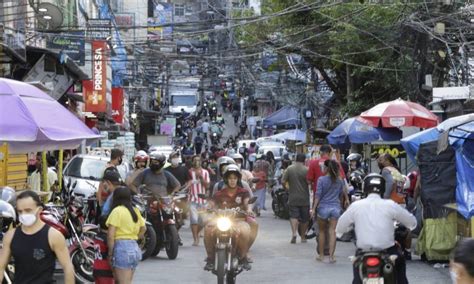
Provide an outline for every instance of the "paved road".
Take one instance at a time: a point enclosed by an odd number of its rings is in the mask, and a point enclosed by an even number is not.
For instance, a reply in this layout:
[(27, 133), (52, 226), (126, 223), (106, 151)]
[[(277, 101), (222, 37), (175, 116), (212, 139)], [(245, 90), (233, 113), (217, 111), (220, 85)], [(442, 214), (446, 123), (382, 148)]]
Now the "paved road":
[[(337, 262), (334, 264), (315, 262), (315, 244), (314, 240), (305, 243), (290, 244), (290, 234), (289, 222), (285, 220), (275, 219), (270, 211), (265, 211), (259, 219), (260, 227), (260, 232), (256, 242), (251, 250), (251, 255), (254, 260), (253, 269), (238, 276), (238, 281), (244, 283), (351, 283), (351, 264), (347, 257), (353, 254), (354, 248), (353, 244), (338, 242), (336, 252)], [(203, 243), (198, 247), (191, 247), (192, 239), (189, 228), (185, 227), (181, 232), (184, 242), (184, 246), (180, 248), (177, 260), (168, 260), (162, 251), (158, 257), (149, 259), (141, 262), (137, 270), (134, 281), (136, 283), (211, 283), (216, 282), (216, 276), (203, 270), (205, 254)], [(441, 284), (450, 283), (448, 269), (436, 269), (420, 261), (408, 261), (408, 277), (411, 283)]]

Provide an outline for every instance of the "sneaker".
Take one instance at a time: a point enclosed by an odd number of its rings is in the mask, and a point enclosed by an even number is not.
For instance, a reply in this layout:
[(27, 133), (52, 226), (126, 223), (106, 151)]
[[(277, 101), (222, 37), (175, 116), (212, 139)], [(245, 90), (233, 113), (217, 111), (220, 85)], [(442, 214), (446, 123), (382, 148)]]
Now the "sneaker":
[(240, 262), (242, 266), (242, 269), (247, 270), (245, 271), (251, 270), (251, 266), (247, 258), (242, 258)]
[(204, 270), (209, 271), (213, 271), (214, 269), (214, 260), (208, 259), (206, 259), (206, 264), (204, 268)]
[(309, 234), (306, 235), (306, 239), (312, 239), (316, 237), (316, 235), (313, 231), (313, 233)]

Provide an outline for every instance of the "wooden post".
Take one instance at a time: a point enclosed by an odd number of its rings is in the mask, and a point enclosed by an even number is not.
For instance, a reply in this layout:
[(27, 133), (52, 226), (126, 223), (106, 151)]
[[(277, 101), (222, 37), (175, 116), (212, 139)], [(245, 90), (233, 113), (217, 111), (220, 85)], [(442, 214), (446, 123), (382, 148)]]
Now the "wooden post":
[(59, 152), (59, 156), (58, 173), (58, 190), (60, 193), (62, 189), (62, 185), (63, 167), (63, 159), (64, 151), (61, 147), (60, 149)]

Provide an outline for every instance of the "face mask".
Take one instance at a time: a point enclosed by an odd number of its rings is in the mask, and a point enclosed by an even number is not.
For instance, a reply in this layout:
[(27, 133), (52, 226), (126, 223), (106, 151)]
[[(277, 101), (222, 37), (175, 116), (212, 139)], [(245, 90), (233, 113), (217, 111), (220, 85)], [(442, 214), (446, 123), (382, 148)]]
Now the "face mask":
[(457, 284), (458, 275), (455, 271), (451, 270), (450, 271), (450, 276), (453, 284)]
[(31, 226), (36, 223), (37, 217), (36, 218), (36, 213), (27, 213), (19, 215), (19, 219), (20, 223), (27, 227)]
[(178, 166), (179, 164), (179, 158), (173, 158), (171, 161), (172, 165), (174, 166)]
[(239, 163), (237, 163), (237, 165), (239, 168), (240, 170), (241, 168), (241, 164)]
[(160, 170), (163, 166), (163, 164), (161, 163), (159, 164), (152, 164), (151, 163), (150, 168), (152, 171), (156, 171)]

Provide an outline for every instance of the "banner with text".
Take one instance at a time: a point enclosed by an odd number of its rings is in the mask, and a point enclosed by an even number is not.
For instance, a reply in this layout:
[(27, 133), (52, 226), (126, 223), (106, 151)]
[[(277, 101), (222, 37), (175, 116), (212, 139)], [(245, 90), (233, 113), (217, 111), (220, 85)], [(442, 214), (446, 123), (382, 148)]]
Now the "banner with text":
[(123, 105), (124, 101), (123, 88), (114, 88), (116, 87), (112, 88), (112, 117), (116, 123), (121, 124), (123, 123), (124, 108)]
[(84, 89), (84, 93), (86, 104), (86, 112), (106, 112), (106, 98), (107, 90), (106, 86), (107, 74), (106, 68), (107, 70), (107, 45), (105, 41), (93, 41), (92, 44), (92, 88), (90, 89), (83, 85)]

